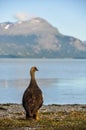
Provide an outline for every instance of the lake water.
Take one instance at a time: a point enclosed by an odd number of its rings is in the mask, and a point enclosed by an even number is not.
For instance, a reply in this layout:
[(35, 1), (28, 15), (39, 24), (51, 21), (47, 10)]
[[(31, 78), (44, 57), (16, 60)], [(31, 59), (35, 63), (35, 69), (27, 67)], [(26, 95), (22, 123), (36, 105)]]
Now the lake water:
[(22, 97), (23, 93), (28, 85), (30, 80), (29, 70), (31, 67), (32, 66), (38, 66), (36, 67), (40, 70), (37, 72), (36, 73), (36, 77), (38, 85), (39, 85), (43, 92), (44, 98), (44, 104), (86, 104), (86, 60), (64, 59), (0, 59), (0, 103), (21, 103), (22, 101)]

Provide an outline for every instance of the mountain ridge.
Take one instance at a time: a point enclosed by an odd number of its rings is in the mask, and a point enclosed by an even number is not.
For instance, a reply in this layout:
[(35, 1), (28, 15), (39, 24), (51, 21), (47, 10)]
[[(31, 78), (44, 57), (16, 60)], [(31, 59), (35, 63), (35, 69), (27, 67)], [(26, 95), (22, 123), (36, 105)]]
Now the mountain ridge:
[(60, 33), (58, 29), (55, 27), (54, 27), (44, 19), (38, 17), (27, 21), (21, 21), (13, 23), (10, 22), (0, 23), (0, 57), (3, 58), (7, 58), (5, 57), (12, 58), (50, 58), (86, 58), (86, 44), (82, 44), (84, 43), (80, 40), (71, 36), (67, 36)]

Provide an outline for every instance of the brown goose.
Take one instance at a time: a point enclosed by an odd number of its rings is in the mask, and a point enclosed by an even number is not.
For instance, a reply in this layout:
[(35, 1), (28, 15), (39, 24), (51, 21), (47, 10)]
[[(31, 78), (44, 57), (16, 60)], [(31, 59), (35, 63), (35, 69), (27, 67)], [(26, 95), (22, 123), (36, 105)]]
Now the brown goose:
[(38, 111), (41, 106), (42, 106), (43, 102), (42, 92), (40, 88), (38, 86), (35, 79), (35, 72), (39, 70), (35, 67), (32, 67), (30, 71), (31, 78), (30, 83), (28, 87), (25, 91), (23, 97), (22, 103), (24, 108), (26, 112), (26, 119), (30, 119), (33, 118), (37, 120), (38, 120)]

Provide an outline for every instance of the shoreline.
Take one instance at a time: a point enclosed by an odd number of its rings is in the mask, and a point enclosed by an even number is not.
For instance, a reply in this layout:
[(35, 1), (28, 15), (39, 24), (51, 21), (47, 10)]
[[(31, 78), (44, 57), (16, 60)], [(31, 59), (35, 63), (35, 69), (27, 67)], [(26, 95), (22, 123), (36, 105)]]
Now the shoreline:
[[(39, 113), (44, 112), (52, 112), (50, 113), (55, 112), (53, 113), (62, 112), (68, 112), (75, 111), (86, 112), (86, 104), (62, 104), (64, 105), (56, 104), (50, 104), (48, 105), (44, 105), (39, 109)], [(21, 116), (21, 112), (24, 116), (25, 112), (25, 111), (22, 105), (23, 104), (18, 104), (12, 103), (14, 104), (10, 103), (6, 103), (8, 104), (0, 104), (0, 118), (3, 117), (8, 117), (8, 115), (11, 116), (13, 115), (13, 117), (15, 113), (20, 113)]]
[[(48, 105), (43, 105), (39, 110), (39, 114), (44, 113), (54, 113), (55, 114), (60, 112), (64, 113), (77, 112), (85, 112), (86, 114), (86, 104), (67, 104), (63, 105), (55, 104), (52, 104)], [(16, 104), (9, 103), (5, 104), (0, 104), (0, 119), (9, 118), (20, 119), (18, 118), (22, 119), (25, 119), (25, 111), (22, 105), (23, 104)]]

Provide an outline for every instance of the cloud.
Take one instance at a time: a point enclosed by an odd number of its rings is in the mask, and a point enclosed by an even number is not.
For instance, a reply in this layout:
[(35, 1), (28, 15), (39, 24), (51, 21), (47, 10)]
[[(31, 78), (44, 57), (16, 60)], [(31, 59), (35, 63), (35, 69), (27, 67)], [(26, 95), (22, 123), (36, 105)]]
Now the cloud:
[(20, 21), (24, 21), (32, 18), (34, 16), (32, 16), (27, 13), (21, 12), (19, 12), (15, 14), (14, 17), (16, 20)]

